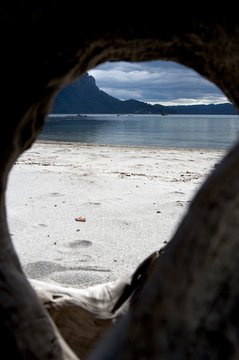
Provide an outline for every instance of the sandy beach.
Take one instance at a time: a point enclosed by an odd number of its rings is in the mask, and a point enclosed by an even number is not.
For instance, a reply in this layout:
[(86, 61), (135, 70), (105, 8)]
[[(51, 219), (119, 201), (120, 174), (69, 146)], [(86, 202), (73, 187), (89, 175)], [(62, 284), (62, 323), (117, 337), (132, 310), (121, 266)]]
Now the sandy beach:
[[(224, 155), (225, 151), (209, 150), (172, 149), (84, 145), (76, 143), (50, 143), (38, 142), (18, 159), (10, 175), (7, 193), (7, 206), (9, 226), (13, 241), (27, 275), (32, 278), (78, 287), (83, 287), (119, 279), (131, 273), (143, 259), (169, 241), (195, 193), (205, 178)], [(85, 222), (75, 220), (80, 217), (85, 218)]]

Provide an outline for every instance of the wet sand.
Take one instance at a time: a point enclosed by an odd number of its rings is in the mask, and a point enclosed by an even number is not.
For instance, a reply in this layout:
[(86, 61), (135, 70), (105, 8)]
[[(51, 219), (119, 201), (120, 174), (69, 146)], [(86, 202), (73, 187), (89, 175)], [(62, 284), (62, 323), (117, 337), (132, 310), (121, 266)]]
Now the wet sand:
[[(170, 149), (111, 146), (83, 145), (76, 143), (56, 143), (38, 142), (18, 159), (10, 175), (7, 193), (7, 205), (9, 225), (13, 241), (25, 271), (29, 277), (76, 287), (85, 287), (122, 278), (132, 272), (143, 259), (169, 241), (188, 207), (194, 195), (205, 178), (224, 155), (226, 151), (212, 150)], [(86, 221), (75, 221), (82, 216)]]

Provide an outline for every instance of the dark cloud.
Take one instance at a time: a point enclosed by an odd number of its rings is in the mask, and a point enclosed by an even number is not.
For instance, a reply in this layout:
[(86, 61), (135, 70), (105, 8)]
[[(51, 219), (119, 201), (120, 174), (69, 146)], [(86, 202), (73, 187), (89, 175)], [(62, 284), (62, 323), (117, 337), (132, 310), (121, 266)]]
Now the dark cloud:
[(123, 100), (132, 99), (136, 99), (142, 101), (151, 103), (172, 104), (180, 104), (219, 103), (228, 102), (228, 100), (222, 92), (213, 84), (201, 76), (191, 69), (173, 62), (159, 61), (153, 61), (149, 62), (132, 63), (124, 62), (108, 62), (95, 68), (88, 72), (96, 78), (96, 82), (100, 89), (115, 97)]

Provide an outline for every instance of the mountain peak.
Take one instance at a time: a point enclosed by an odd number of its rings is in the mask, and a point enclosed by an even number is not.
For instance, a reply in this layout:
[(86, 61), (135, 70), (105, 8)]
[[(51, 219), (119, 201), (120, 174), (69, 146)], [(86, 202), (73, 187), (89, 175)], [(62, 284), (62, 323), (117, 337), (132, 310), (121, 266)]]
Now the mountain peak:
[(96, 84), (95, 78), (87, 73), (84, 74), (78, 79), (62, 89), (58, 94), (55, 99), (52, 111), (52, 113), (59, 114), (131, 114), (129, 113), (138, 114), (219, 114), (238, 114), (230, 103), (215, 105), (216, 104), (208, 105), (174, 106), (153, 105), (132, 99), (122, 101), (113, 97), (101, 90), (99, 88)]
[(87, 72), (81, 76), (78, 80), (75, 81), (79, 83), (81, 83), (79, 82), (86, 84), (88, 84), (90, 86), (94, 86), (94, 87), (96, 86), (98, 88), (96, 84), (95, 78), (88, 73)]

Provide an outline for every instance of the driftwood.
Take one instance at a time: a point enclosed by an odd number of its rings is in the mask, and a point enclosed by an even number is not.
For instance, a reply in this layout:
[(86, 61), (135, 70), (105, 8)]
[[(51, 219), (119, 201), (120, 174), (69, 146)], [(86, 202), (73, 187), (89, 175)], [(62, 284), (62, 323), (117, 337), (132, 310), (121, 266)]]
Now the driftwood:
[(85, 289), (78, 289), (61, 286), (36, 280), (31, 280), (31, 283), (35, 290), (41, 302), (47, 310), (58, 329), (65, 340), (71, 348), (82, 360), (87, 354), (102, 337), (110, 327), (112, 325), (117, 323), (139, 299), (147, 280), (152, 274), (160, 258), (162, 252), (155, 252), (142, 262), (136, 270), (133, 275), (122, 280), (95, 286)]
[(114, 359), (239, 359), (239, 353), (238, 347), (239, 341), (238, 328), (239, 284), (239, 145), (237, 145), (214, 171), (196, 196), (188, 212), (165, 251), (165, 255), (161, 258), (156, 270), (150, 278), (139, 303), (130, 311), (117, 328), (116, 327), (91, 356), (91, 360), (106, 359), (108, 354)]

